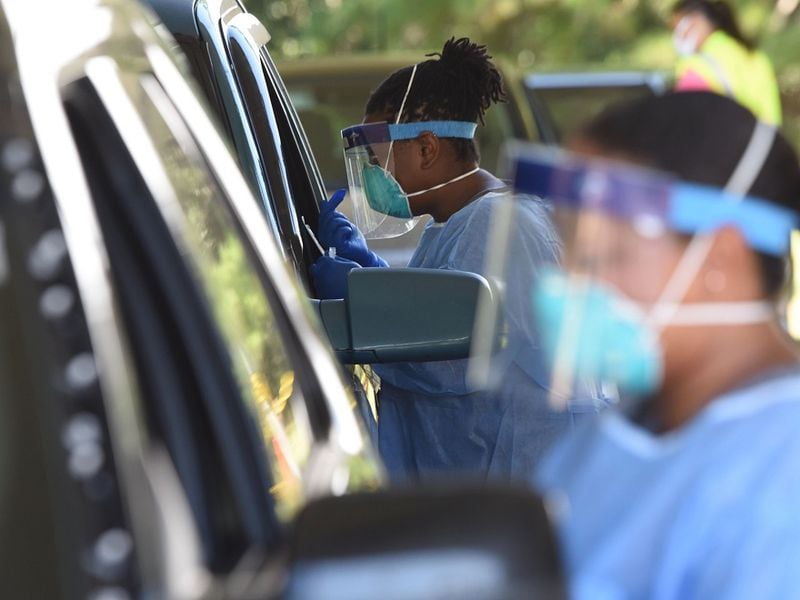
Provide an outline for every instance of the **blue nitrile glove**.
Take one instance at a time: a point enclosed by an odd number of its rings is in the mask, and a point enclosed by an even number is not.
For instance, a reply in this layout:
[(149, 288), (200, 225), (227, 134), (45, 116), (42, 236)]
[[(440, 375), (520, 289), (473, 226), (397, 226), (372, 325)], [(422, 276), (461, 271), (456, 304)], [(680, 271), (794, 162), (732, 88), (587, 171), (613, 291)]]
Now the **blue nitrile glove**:
[(387, 263), (368, 248), (365, 238), (355, 225), (336, 209), (343, 200), (346, 194), (346, 189), (338, 189), (320, 209), (318, 236), (320, 243), (324, 249), (335, 247), (337, 255), (356, 262), (362, 267), (388, 267)]
[(361, 267), (358, 263), (338, 256), (334, 257), (322, 256), (311, 266), (311, 274), (317, 294), (320, 299), (337, 299), (346, 297), (347, 291), (347, 280), (348, 274), (352, 269)]

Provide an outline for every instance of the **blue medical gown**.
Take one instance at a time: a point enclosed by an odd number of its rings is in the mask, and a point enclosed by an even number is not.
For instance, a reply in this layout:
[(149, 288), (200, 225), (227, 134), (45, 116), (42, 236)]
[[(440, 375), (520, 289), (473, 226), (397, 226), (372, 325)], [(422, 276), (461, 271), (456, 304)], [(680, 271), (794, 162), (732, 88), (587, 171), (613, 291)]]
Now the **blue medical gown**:
[(609, 411), (559, 445), (541, 465), (537, 479), (554, 509), (575, 599), (705, 599), (800, 598), (800, 370), (778, 374), (718, 399), (682, 429), (658, 436), (642, 429), (615, 411)]
[[(555, 412), (548, 405), (548, 373), (542, 361), (532, 318), (531, 289), (539, 269), (558, 262), (560, 246), (547, 209), (540, 200), (518, 196), (515, 203), (515, 227), (511, 233), (509, 259), (504, 282), (506, 289), (504, 301), (509, 330), (507, 345), (492, 368), (501, 371), (499, 390), (477, 391), (466, 382), (467, 360), (376, 365), (375, 370), (381, 377), (379, 412), (379, 448), (390, 475), (395, 479), (450, 475), (466, 475), (479, 478), (521, 479), (530, 480), (535, 464), (554, 440), (563, 435), (573, 426), (574, 411)], [(503, 196), (498, 193), (489, 193), (473, 201), (441, 224), (429, 222), (408, 267), (448, 269), (482, 273), (488, 244), (500, 242), (488, 239), (492, 215)], [(594, 404), (575, 409), (595, 411)]]

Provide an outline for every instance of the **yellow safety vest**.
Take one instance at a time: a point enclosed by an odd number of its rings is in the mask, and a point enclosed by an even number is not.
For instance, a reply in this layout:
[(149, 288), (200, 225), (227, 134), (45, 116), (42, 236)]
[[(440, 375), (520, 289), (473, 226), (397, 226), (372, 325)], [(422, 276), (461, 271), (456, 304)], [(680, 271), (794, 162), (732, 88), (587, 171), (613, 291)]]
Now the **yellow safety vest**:
[(678, 81), (689, 71), (693, 71), (705, 80), (713, 91), (733, 98), (753, 112), (757, 118), (769, 124), (780, 125), (782, 121), (779, 89), (773, 68), (767, 56), (759, 50), (750, 51), (732, 37), (721, 31), (715, 31), (706, 40), (697, 53), (683, 58), (678, 62), (676, 75)]

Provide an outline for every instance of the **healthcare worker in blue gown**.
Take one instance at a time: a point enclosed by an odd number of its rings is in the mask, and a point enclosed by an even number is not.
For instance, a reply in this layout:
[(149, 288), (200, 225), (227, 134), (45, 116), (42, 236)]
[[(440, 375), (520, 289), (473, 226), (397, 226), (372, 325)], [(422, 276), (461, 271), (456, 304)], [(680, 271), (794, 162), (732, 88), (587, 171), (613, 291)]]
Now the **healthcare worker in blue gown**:
[[(355, 225), (335, 209), (344, 194), (340, 191), (321, 210), (319, 236), (322, 246), (336, 248), (336, 257), (322, 257), (311, 269), (319, 296), (330, 298), (345, 296), (347, 272), (354, 267), (384, 267), (386, 263), (367, 248), (364, 237), (388, 227), (392, 232), (404, 231), (418, 214), (432, 217), (408, 266), (482, 273), (492, 213), (508, 190), (504, 182), (479, 167), (479, 154), (472, 137), (486, 110), (494, 103), (505, 100), (502, 79), (484, 48), (464, 38), (448, 40), (439, 55), (391, 74), (369, 97), (363, 123), (343, 131), (351, 199), (355, 205)], [(558, 262), (559, 244), (548, 213), (541, 201), (531, 198), (518, 202), (510, 249), (521, 268), (505, 292), (510, 336), (502, 358), (502, 385), (496, 390), (482, 390), (468, 383), (466, 360), (378, 365), (374, 367), (381, 380), (378, 421), (379, 448), (390, 475), (397, 479), (421, 479), (446, 475), (505, 479), (528, 479), (538, 459), (551, 442), (571, 430), (573, 413), (552, 411), (547, 404), (546, 379), (530, 311), (530, 289), (539, 267)]]
[[(800, 354), (782, 327), (777, 306), (785, 283), (790, 234), (800, 218), (800, 166), (791, 145), (777, 131), (728, 98), (702, 91), (640, 100), (608, 110), (581, 130), (570, 146), (581, 158), (563, 156), (551, 163), (532, 152), (519, 158), (518, 189), (551, 196), (564, 243), (563, 272), (541, 275), (534, 298), (553, 372), (615, 380), (623, 399), (620, 410), (608, 410), (555, 448), (539, 467), (536, 483), (552, 502), (574, 598), (710, 599), (797, 598), (800, 588)], [(578, 337), (590, 343), (571, 344)]]

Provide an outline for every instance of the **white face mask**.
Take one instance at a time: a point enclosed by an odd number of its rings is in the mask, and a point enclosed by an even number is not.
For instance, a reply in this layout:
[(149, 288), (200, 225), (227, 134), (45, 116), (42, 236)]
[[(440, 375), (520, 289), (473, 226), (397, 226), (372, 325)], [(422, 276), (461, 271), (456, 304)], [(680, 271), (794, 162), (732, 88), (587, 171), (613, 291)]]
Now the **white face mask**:
[(673, 44), (678, 54), (682, 56), (688, 56), (694, 54), (699, 48), (698, 39), (697, 35), (691, 35), (687, 33), (691, 26), (691, 21), (688, 15), (682, 18), (677, 24), (673, 33)]

